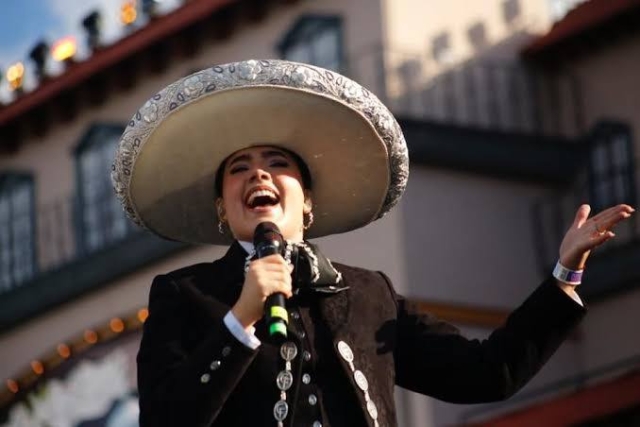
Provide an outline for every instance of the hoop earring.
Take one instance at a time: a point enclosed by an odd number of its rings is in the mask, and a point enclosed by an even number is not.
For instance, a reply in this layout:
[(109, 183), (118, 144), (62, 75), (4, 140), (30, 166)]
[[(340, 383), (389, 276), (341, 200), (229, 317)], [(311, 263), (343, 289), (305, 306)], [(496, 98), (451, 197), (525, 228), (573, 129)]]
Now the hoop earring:
[(218, 223), (218, 230), (221, 235), (224, 235), (225, 233), (224, 226), (224, 222), (221, 220), (219, 220)]
[(304, 224), (304, 218), (303, 221), (303, 229), (306, 230), (310, 228), (314, 221), (314, 217), (312, 212), (309, 212), (307, 215), (307, 224)]
[(218, 230), (221, 235), (225, 234), (224, 224), (225, 226), (226, 221), (224, 209), (221, 205), (218, 205), (217, 214), (219, 215), (217, 215), (219, 219), (218, 224)]

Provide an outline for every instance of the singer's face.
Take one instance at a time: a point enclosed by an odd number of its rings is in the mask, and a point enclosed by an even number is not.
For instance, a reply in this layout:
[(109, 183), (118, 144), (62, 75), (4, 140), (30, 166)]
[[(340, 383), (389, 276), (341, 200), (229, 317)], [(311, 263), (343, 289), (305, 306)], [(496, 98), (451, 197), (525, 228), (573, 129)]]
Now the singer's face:
[(303, 213), (308, 213), (311, 209), (311, 201), (309, 191), (304, 189), (301, 173), (295, 160), (286, 152), (277, 148), (268, 146), (261, 146), (241, 150), (230, 156), (226, 161), (223, 174), (222, 197), (218, 199), (218, 207), (222, 212), (235, 239), (252, 242), (255, 228), (260, 222), (269, 221), (275, 223), (286, 240), (300, 241), (303, 237)]

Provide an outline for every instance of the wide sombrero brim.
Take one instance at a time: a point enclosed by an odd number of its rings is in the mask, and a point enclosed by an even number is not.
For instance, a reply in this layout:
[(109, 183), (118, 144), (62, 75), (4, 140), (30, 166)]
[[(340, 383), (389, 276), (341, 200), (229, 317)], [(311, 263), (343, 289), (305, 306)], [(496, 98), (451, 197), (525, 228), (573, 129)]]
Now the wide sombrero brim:
[(270, 145), (286, 148), (298, 154), (307, 164), (313, 181), (314, 223), (304, 236), (310, 238), (348, 231), (362, 226), (382, 216), (396, 203), (405, 187), (408, 170), (406, 146), (397, 122), (380, 101), (356, 83), (332, 72), (309, 66), (285, 61), (245, 61), (204, 70), (170, 85), (147, 102), (133, 118), (121, 139), (112, 174), (115, 189), (128, 214), (135, 222), (166, 238), (193, 243), (227, 243), (230, 236), (218, 234), (215, 204), (215, 174), (222, 161), (234, 152), (251, 146)]

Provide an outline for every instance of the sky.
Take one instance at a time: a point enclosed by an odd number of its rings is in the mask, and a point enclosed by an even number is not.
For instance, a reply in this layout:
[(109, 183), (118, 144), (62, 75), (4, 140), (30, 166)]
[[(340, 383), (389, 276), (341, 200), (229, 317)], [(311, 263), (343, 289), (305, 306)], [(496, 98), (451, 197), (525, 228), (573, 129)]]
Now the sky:
[[(29, 58), (29, 52), (41, 39), (51, 44), (64, 36), (75, 36), (78, 43), (78, 59), (86, 58), (88, 54), (85, 44), (85, 38), (81, 22), (84, 17), (94, 10), (100, 10), (102, 14), (104, 40), (108, 45), (126, 33), (119, 20), (119, 12), (124, 0), (0, 0), (0, 68), (3, 78), (0, 84), (0, 101), (7, 101), (10, 97), (6, 80), (6, 71), (9, 66), (19, 61), (23, 62), (28, 71), (25, 77), (25, 89), (29, 91), (36, 83), (32, 73), (33, 67)], [(183, 0), (162, 0), (159, 5), (161, 12), (168, 12), (181, 4)], [(50, 59), (49, 72), (55, 74), (60, 72), (61, 66)]]

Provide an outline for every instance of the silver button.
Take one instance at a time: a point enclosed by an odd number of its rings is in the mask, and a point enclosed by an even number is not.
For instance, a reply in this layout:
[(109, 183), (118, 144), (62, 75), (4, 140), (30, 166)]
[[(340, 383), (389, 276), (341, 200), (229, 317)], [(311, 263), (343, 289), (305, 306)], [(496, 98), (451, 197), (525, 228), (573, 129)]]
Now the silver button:
[(209, 382), (210, 378), (210, 376), (207, 372), (200, 377), (200, 379), (201, 383), (205, 384)]
[(372, 419), (376, 420), (378, 416), (378, 412), (376, 406), (373, 401), (369, 400), (367, 403), (367, 410)]
[(304, 351), (303, 353), (303, 357), (304, 361), (309, 361), (311, 359), (311, 355), (308, 351)]
[(213, 371), (215, 371), (221, 366), (221, 362), (218, 360), (214, 360), (210, 365), (210, 369)]
[(352, 351), (350, 347), (347, 343), (343, 341), (339, 341), (337, 345), (340, 354), (346, 362), (353, 362), (354, 358), (353, 352)]
[(288, 390), (292, 385), (293, 383), (293, 376), (291, 372), (289, 371), (281, 371), (277, 376), (276, 381), (277, 387), (278, 385), (279, 390), (284, 391)]
[(306, 336), (306, 332), (302, 331), (300, 334), (301, 338), (305, 338)]
[(300, 317), (299, 313), (294, 311), (294, 312), (291, 313), (291, 317), (294, 319), (298, 320)]
[(225, 357), (229, 356), (230, 352), (231, 352), (231, 348), (229, 346), (225, 346), (222, 350), (222, 356)]
[(283, 359), (288, 362), (292, 361), (297, 355), (298, 353), (298, 349), (296, 345), (292, 342), (287, 342), (283, 343), (280, 349), (280, 354)]
[(312, 394), (308, 397), (309, 404), (313, 406), (316, 405), (317, 401), (317, 399), (316, 395)]
[(319, 421), (315, 421), (313, 424), (313, 427), (322, 427), (322, 425)]
[(304, 384), (310, 384), (311, 380), (311, 376), (310, 375), (305, 373), (302, 377), (302, 380)]
[(354, 378), (356, 383), (361, 390), (367, 392), (369, 387), (368, 382), (365, 376), (360, 370), (356, 370), (354, 373)]
[(280, 422), (284, 420), (287, 417), (288, 413), (288, 405), (285, 401), (281, 400), (279, 400), (274, 406), (273, 412), (274, 416), (275, 419)]

